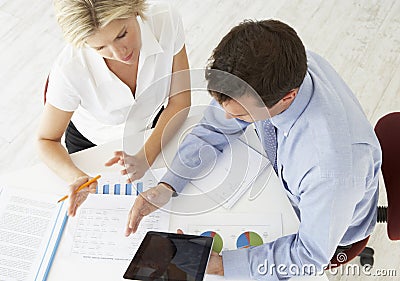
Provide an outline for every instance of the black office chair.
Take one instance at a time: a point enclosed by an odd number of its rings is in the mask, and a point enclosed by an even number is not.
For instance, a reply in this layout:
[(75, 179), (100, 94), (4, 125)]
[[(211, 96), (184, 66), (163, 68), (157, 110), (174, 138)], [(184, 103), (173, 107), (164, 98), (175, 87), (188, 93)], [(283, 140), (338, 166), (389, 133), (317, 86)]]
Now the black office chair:
[[(387, 233), (390, 240), (400, 240), (400, 112), (395, 112), (383, 116), (377, 123), (375, 127), (375, 132), (381, 145), (382, 153), (382, 165), (381, 169), (385, 185), (387, 196), (388, 206), (378, 206), (378, 212), (377, 223), (387, 223)], [(354, 244), (340, 252), (345, 255), (335, 254), (331, 261), (329, 268), (334, 268), (348, 262), (357, 256), (360, 256), (360, 261), (361, 265), (368, 264), (372, 266), (374, 262), (373, 255), (374, 251), (371, 247), (366, 247), (369, 237)]]

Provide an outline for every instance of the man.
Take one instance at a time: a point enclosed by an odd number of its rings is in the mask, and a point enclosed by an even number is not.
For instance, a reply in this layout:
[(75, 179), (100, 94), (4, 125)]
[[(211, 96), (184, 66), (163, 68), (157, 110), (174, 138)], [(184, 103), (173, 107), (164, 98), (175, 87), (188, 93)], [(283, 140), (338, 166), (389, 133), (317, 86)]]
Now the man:
[[(160, 184), (143, 195), (159, 204), (167, 202), (175, 191), (179, 194), (198, 168), (212, 159), (209, 147), (220, 152), (230, 139), (238, 137), (250, 123), (254, 123), (263, 146), (300, 221), (299, 231), (257, 247), (223, 252), (221, 257), (214, 254), (209, 261), (208, 273), (225, 275), (229, 279), (243, 278), (266, 279), (284, 279), (296, 274), (296, 270), (276, 270), (280, 264), (287, 268), (295, 266), (301, 274), (312, 274), (310, 265), (314, 265), (316, 270), (320, 270), (328, 264), (338, 246), (350, 245), (369, 236), (375, 226), (378, 195), (378, 175), (381, 163), (381, 150), (373, 130), (351, 90), (328, 63), (321, 57), (311, 52), (306, 52), (302, 43), (294, 30), (284, 23), (273, 20), (255, 22), (246, 21), (235, 27), (225, 36), (214, 51), (206, 76), (210, 93), (215, 99), (205, 113), (203, 120), (186, 138), (180, 147), (169, 172), (165, 175)], [(156, 208), (141, 197), (133, 206), (128, 224), (127, 235), (135, 231), (142, 217)], [(248, 86), (232, 86), (229, 79), (221, 78), (222, 71), (247, 82)], [(273, 271), (263, 275), (259, 268), (260, 264), (276, 265), (271, 267)]]

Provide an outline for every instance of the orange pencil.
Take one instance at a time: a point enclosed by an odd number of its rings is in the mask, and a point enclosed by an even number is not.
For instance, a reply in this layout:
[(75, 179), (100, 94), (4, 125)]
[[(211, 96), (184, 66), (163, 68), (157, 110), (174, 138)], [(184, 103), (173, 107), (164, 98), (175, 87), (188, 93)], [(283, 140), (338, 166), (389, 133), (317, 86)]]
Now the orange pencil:
[[(98, 175), (87, 182), (78, 187), (74, 192), (75, 193), (79, 192), (79, 191), (88, 186), (92, 183), (98, 180), (101, 176), (102, 175)], [(70, 196), (66, 195), (65, 196), (58, 200), (58, 203), (63, 201), (69, 197)]]

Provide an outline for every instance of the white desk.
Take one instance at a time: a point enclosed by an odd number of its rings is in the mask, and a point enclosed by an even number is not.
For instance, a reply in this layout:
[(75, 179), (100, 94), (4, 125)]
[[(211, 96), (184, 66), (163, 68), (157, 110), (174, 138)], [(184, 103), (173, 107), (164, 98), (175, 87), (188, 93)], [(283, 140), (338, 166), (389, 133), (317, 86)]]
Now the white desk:
[[(290, 204), (276, 176), (272, 175), (269, 183), (266, 189), (262, 192), (258, 198), (252, 201), (247, 200), (249, 196), (248, 192), (244, 194), (243, 198), (239, 200), (233, 208), (229, 210), (220, 207), (209, 212), (199, 215), (211, 219), (214, 213), (261, 213), (278, 212), (282, 214), (283, 230), (284, 235), (296, 232), (298, 227), (298, 221)], [(63, 248), (63, 238), (62, 238), (50, 272), (48, 280), (53, 281), (72, 280), (76, 281), (81, 280), (124, 280), (122, 276), (126, 269), (129, 263), (123, 264), (117, 264), (102, 262), (100, 267), (98, 263), (78, 263), (69, 257), (68, 249)], [(23, 170), (10, 174), (1, 176), (2, 182), (6, 185), (10, 185), (50, 192), (64, 195), (66, 190), (59, 187), (67, 184), (61, 180), (44, 165), (40, 164), (31, 168)], [(77, 166), (89, 174), (94, 175), (105, 171), (116, 170), (120, 170), (117, 166), (110, 168), (104, 167), (104, 163), (113, 156), (113, 151), (122, 149), (122, 141), (116, 141), (107, 144), (76, 153), (71, 157)], [(178, 138), (176, 136), (167, 146), (164, 150), (164, 154), (167, 158), (167, 162), (171, 160), (176, 150)], [(175, 232), (177, 228), (181, 228), (180, 219), (180, 215), (172, 215), (170, 223), (170, 231)], [(252, 130), (247, 130), (246, 135), (252, 147), (260, 148), (258, 140)], [(143, 141), (143, 136), (134, 136), (128, 140), (134, 147), (140, 148)], [(173, 202), (173, 208), (184, 209), (187, 202), (176, 197)], [(188, 119), (183, 128), (197, 122), (198, 117), (193, 117)], [(162, 157), (159, 157), (153, 165), (156, 167), (164, 166)], [(208, 275), (205, 280), (225, 280), (222, 278)], [(256, 180), (255, 184), (260, 184), (265, 181), (265, 177), (261, 176)], [(313, 279), (324, 280), (329, 280), (325, 275), (311, 278)], [(28, 179), (25, 186), (21, 186), (21, 178)], [(298, 279), (311, 279), (303, 277)], [(181, 128), (181, 133), (185, 130)], [(189, 186), (186, 188), (194, 188)]]

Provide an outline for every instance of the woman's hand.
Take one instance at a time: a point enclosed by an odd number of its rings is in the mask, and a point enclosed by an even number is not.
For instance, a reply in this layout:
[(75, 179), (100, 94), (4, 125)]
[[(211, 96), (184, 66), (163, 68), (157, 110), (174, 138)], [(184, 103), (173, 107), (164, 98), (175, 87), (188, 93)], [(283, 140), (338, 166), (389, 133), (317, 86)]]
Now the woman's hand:
[(87, 176), (83, 176), (78, 178), (77, 177), (76, 181), (69, 186), (70, 191), (69, 198), (69, 202), (68, 215), (72, 217), (76, 215), (77, 208), (84, 202), (89, 194), (90, 193), (96, 193), (97, 181), (94, 182), (88, 186), (89, 187), (84, 188), (78, 192), (74, 192), (82, 185), (91, 179)]
[(128, 236), (132, 233), (136, 232), (141, 221), (143, 217), (148, 215), (154, 211), (165, 205), (171, 198), (174, 192), (172, 188), (165, 184), (162, 183), (146, 191), (140, 193), (136, 199), (129, 213), (125, 235)]
[(114, 157), (109, 160), (105, 163), (105, 166), (111, 166), (115, 164), (119, 164), (125, 168), (121, 170), (121, 175), (128, 175), (129, 179), (128, 182), (132, 182), (139, 179), (143, 177), (146, 171), (150, 168), (145, 154), (142, 149), (136, 154), (132, 156), (122, 151), (118, 151), (114, 152)]

